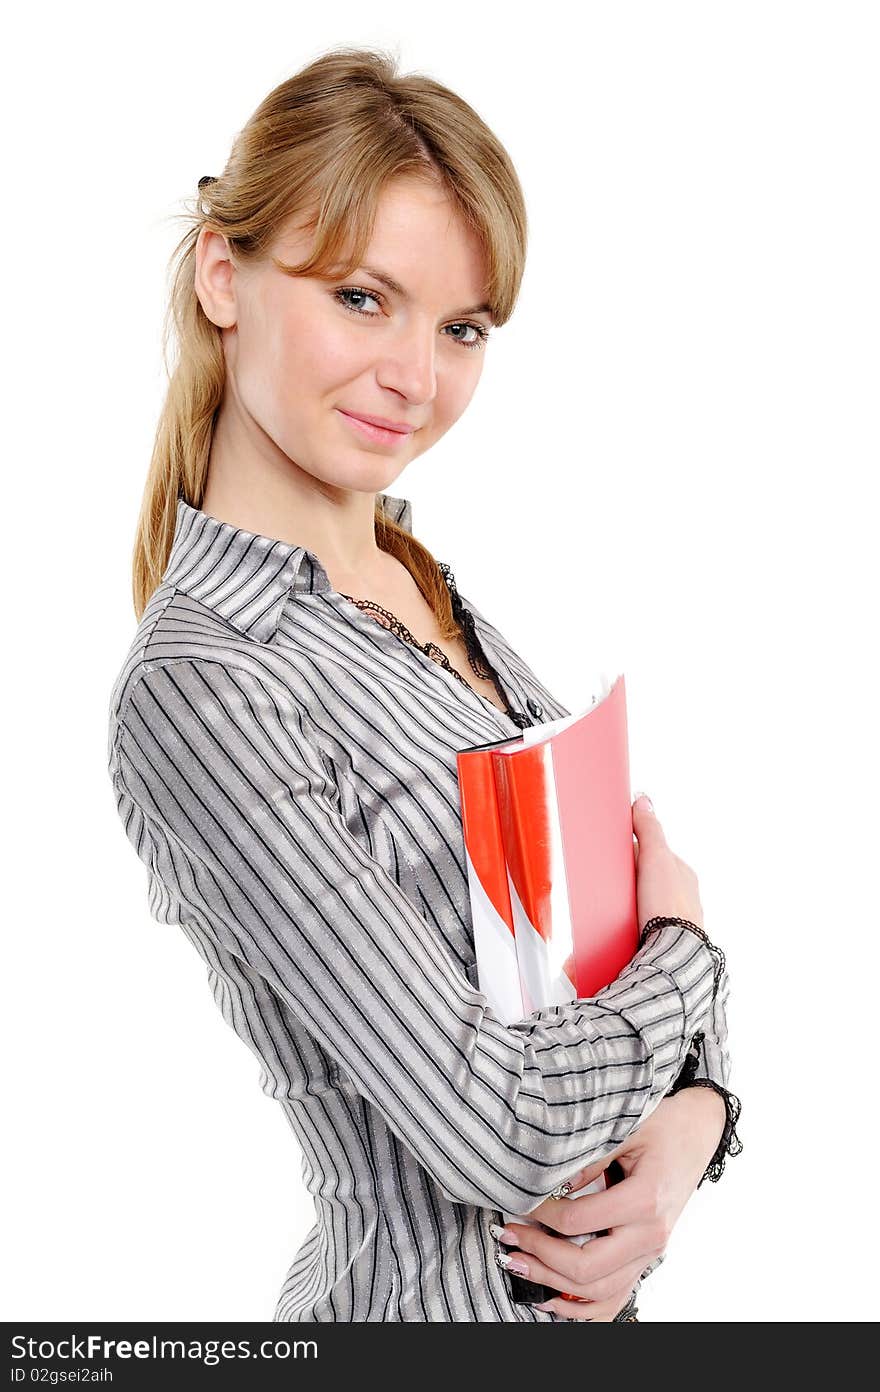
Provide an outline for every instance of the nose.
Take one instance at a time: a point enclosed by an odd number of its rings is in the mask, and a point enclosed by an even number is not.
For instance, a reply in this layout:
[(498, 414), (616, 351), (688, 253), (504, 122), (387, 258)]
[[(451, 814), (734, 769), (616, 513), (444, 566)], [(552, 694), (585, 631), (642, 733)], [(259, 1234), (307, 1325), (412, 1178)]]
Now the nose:
[(385, 350), (377, 374), (380, 385), (393, 389), (413, 402), (423, 402), (432, 400), (437, 391), (436, 372), (436, 327), (414, 324), (404, 328), (384, 345)]

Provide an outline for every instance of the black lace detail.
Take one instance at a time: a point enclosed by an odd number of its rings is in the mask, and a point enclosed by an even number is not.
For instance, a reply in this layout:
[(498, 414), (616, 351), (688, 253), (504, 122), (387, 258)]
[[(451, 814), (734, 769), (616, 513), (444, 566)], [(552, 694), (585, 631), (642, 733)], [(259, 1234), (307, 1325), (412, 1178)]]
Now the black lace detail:
[[(478, 677), (492, 680), (509, 718), (522, 728), (531, 723), (526, 713), (511, 708), (506, 692), (487, 658), (474, 628), (474, 618), (459, 596), (451, 569), (445, 562), (438, 563), (450, 591), (454, 616), (459, 626), (465, 645), (470, 665)], [(472, 691), (476, 690), (450, 662), (445, 652), (434, 642), (420, 643), (408, 628), (398, 617), (376, 602), (344, 594), (341, 596), (361, 609), (371, 611), (380, 622), (400, 639), (419, 649), (450, 673), (463, 685)]]
[(694, 1080), (699, 1061), (700, 1047), (704, 1038), (704, 1032), (699, 1030), (692, 1040), (683, 1066), (668, 1095), (672, 1095), (682, 1088), (691, 1084)]
[(437, 563), (449, 588), (454, 616), (460, 627), (471, 665), (477, 674), (484, 678), (494, 678), (494, 672), (486, 659), (484, 651), (475, 630), (473, 614), (465, 607), (456, 587), (454, 576), (448, 564), (444, 562)]
[(438, 562), (439, 569), (443, 575), (450, 593), (453, 615), (457, 622), (465, 644), (471, 666), (479, 676), (492, 679), (498, 693), (502, 698), (508, 716), (520, 729), (532, 725), (530, 717), (524, 712), (512, 707), (496, 673), (487, 658), (476, 630), (474, 616), (464, 603), (458, 591), (453, 573), (448, 563)]
[(697, 1187), (701, 1186), (706, 1179), (717, 1183), (724, 1171), (725, 1160), (728, 1155), (735, 1158), (743, 1151), (743, 1144), (735, 1129), (740, 1117), (742, 1104), (738, 1097), (713, 1079), (694, 1077), (699, 1063), (700, 1050), (705, 1037), (703, 1031), (698, 1031), (691, 1042), (687, 1056), (678, 1077), (666, 1095), (670, 1097), (685, 1088), (699, 1086), (710, 1088), (723, 1098), (726, 1110), (726, 1118), (723, 1132), (718, 1145)]
[(741, 1100), (735, 1095), (710, 1078), (693, 1079), (689, 1086), (700, 1086), (712, 1088), (724, 1101), (727, 1113), (724, 1129), (718, 1147), (697, 1187), (699, 1188), (707, 1178), (713, 1182), (718, 1182), (724, 1170), (726, 1156), (736, 1157), (743, 1151), (743, 1144), (735, 1129), (741, 1113)]
[(656, 916), (646, 922), (641, 932), (639, 940), (639, 948), (643, 945), (649, 933), (668, 925), (676, 925), (686, 928), (701, 938), (715, 959), (714, 968), (713, 1003), (716, 998), (719, 985), (725, 966), (726, 960), (723, 951), (710, 941), (704, 930), (697, 924), (679, 917), (671, 916)]
[(725, 1124), (718, 1146), (696, 1188), (700, 1188), (707, 1178), (716, 1184), (724, 1172), (726, 1157), (738, 1157), (743, 1151), (743, 1144), (735, 1129), (741, 1113), (741, 1101), (736, 1095), (710, 1078), (691, 1078), (685, 1081), (677, 1080), (670, 1092), (670, 1096), (687, 1087), (708, 1087), (717, 1093), (724, 1101), (726, 1112)]
[[(373, 611), (380, 621), (399, 638), (424, 652), (451, 673), (466, 686), (470, 685), (462, 675), (453, 667), (444, 651), (438, 646), (430, 641), (425, 644), (419, 643), (407, 626), (389, 611), (374, 601), (363, 599), (358, 599), (346, 594), (342, 596), (361, 609)], [(487, 675), (478, 671), (476, 675)]]

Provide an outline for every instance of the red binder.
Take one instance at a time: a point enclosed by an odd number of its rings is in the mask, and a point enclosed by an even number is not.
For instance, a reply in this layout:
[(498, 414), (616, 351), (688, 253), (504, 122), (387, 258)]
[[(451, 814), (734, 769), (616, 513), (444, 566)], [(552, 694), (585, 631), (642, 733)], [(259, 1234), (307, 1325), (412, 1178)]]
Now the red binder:
[(547, 1005), (593, 995), (615, 978), (638, 950), (638, 929), (624, 676), (619, 675), (609, 690), (606, 682), (584, 713), (529, 727), (513, 738), (463, 749), (456, 755), (479, 984), (493, 1009), (507, 1024)]
[[(456, 757), (479, 986), (494, 1013), (506, 1023), (522, 1019), (545, 1006), (594, 995), (618, 976), (638, 949), (638, 923), (624, 676), (620, 674), (612, 684), (600, 677), (591, 705), (583, 713), (529, 727), (511, 739), (461, 749)], [(605, 1189), (604, 1175), (570, 1197)], [(526, 1216), (505, 1215), (505, 1221), (530, 1222)], [(518, 1288), (534, 1290), (534, 1284), (517, 1279)], [(541, 1300), (540, 1292), (519, 1298)], [(570, 1239), (582, 1243), (593, 1234)]]

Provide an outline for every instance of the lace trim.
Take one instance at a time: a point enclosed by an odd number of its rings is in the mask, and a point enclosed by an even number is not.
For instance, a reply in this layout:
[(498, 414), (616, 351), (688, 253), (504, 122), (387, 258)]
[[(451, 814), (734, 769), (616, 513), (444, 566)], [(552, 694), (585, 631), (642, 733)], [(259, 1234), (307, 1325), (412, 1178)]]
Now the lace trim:
[(668, 925), (676, 925), (686, 928), (701, 938), (715, 959), (714, 965), (713, 1003), (716, 998), (719, 985), (726, 963), (725, 955), (722, 950), (710, 941), (704, 929), (692, 922), (679, 917), (671, 916), (656, 916), (646, 922), (641, 932), (639, 940), (639, 948), (643, 945), (649, 933)]
[(735, 1158), (743, 1151), (743, 1144), (735, 1129), (740, 1117), (742, 1104), (738, 1097), (713, 1079), (694, 1077), (699, 1061), (699, 1053), (705, 1037), (703, 1031), (698, 1031), (691, 1042), (688, 1054), (680, 1073), (667, 1095), (672, 1096), (684, 1088), (699, 1086), (711, 1088), (724, 1100), (726, 1112), (725, 1126), (719, 1143), (697, 1187), (701, 1186), (706, 1179), (717, 1183), (724, 1171), (725, 1161), (728, 1156)]
[(480, 676), (490, 678), (503, 701), (507, 715), (520, 729), (530, 726), (532, 722), (526, 713), (512, 707), (496, 673), (488, 661), (475, 627), (474, 615), (465, 605), (458, 591), (453, 572), (446, 562), (438, 562), (439, 568), (444, 577), (450, 592), (453, 614), (458, 624), (463, 637), (471, 666)]
[(479, 677), (488, 678), (494, 677), (494, 673), (485, 656), (474, 626), (474, 616), (464, 605), (456, 586), (454, 576), (448, 564), (444, 562), (438, 562), (439, 567), (449, 588), (454, 616), (462, 632), (471, 665)]
[[(406, 625), (389, 611), (374, 601), (363, 599), (356, 599), (348, 594), (342, 596), (361, 609), (374, 611), (380, 622), (398, 637), (423, 651), (456, 677), (465, 685), (470, 685), (450, 662), (445, 652), (437, 645), (430, 641), (424, 644), (418, 642)], [(480, 671), (475, 667), (478, 676), (490, 675)]]
[[(474, 617), (463, 603), (455, 585), (453, 573), (445, 562), (437, 562), (450, 591), (454, 616), (460, 628), (471, 667), (477, 676), (483, 679), (491, 679), (510, 719), (520, 727), (530, 724), (529, 718), (522, 712), (512, 708), (505, 691), (487, 658), (474, 628)], [(420, 643), (404, 623), (394, 614), (376, 602), (343, 594), (343, 597), (361, 609), (371, 611), (376, 618), (397, 637), (417, 648), (435, 661), (471, 691), (476, 690), (451, 663), (443, 649), (433, 642)]]

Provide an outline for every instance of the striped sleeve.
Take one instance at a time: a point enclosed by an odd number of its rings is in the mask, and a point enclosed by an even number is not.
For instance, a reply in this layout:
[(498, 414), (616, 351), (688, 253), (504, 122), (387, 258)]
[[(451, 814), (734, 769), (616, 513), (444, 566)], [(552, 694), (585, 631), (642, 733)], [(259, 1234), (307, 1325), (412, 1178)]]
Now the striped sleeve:
[(349, 829), (322, 759), (287, 691), (267, 674), (199, 658), (146, 665), (128, 694), (111, 747), (111, 769), (121, 818), (143, 861), (163, 867), (166, 891), (185, 908), (189, 898), (215, 941), (263, 977), (300, 1023), (338, 1063), (451, 1201), (526, 1214), (576, 1171), (619, 1146), (654, 1109), (679, 1074), (695, 1032), (706, 1025), (713, 1003), (714, 957), (702, 940), (679, 926), (666, 926), (649, 938), (620, 976), (595, 997), (554, 1006), (507, 1026), (498, 1020), (405, 892)]

